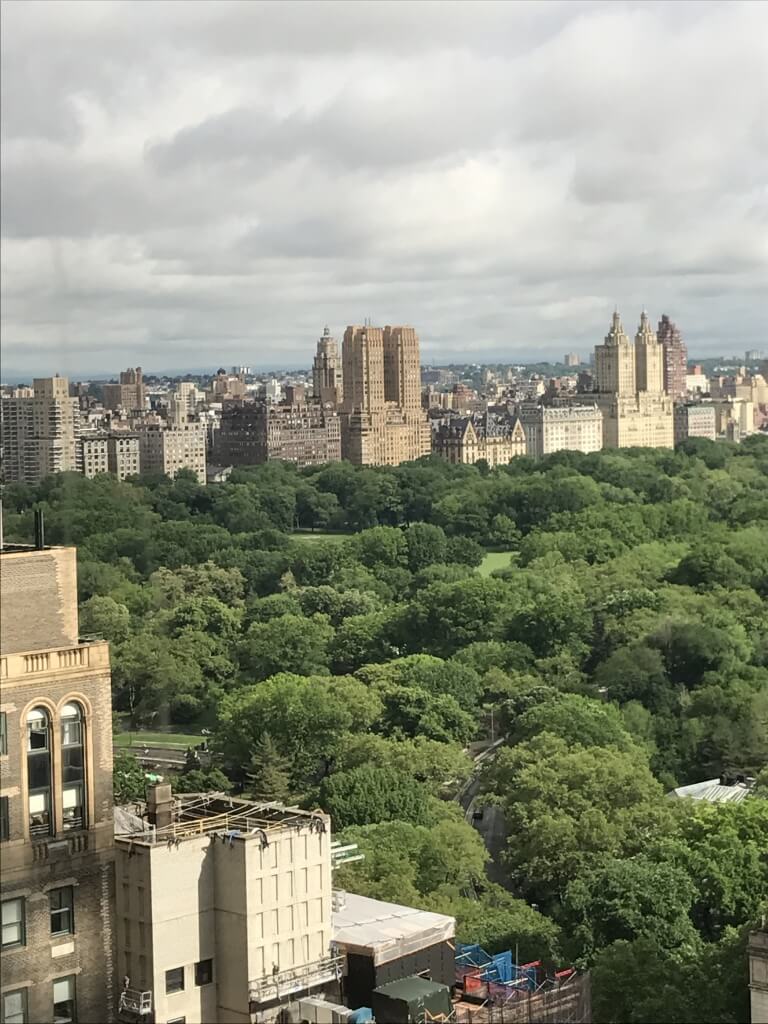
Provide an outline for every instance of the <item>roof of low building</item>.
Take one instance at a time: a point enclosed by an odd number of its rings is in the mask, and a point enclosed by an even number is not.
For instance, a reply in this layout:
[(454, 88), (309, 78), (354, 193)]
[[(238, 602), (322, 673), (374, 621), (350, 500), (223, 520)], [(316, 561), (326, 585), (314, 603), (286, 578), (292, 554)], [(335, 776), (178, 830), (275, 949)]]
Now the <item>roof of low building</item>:
[(711, 803), (740, 802), (749, 795), (752, 787), (750, 783), (738, 781), (730, 784), (725, 784), (717, 778), (673, 789), (668, 795), (677, 798), (687, 798), (706, 801)]
[(371, 956), (376, 964), (385, 963), (438, 943), (452, 939), (455, 933), (455, 918), (381, 901), (346, 892), (344, 904), (332, 913), (332, 930), (333, 942), (348, 952)]

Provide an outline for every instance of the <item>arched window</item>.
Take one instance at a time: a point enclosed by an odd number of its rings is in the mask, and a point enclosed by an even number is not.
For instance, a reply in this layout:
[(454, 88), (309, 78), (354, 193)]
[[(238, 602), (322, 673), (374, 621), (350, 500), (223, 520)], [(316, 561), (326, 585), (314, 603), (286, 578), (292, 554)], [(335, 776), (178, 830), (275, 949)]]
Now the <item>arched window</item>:
[(84, 718), (81, 706), (72, 701), (63, 707), (61, 713), (62, 794), (63, 824), (64, 831), (85, 829), (85, 777), (84, 754)]
[(30, 836), (35, 837), (53, 834), (53, 821), (51, 809), (51, 722), (49, 714), (45, 709), (38, 707), (31, 710), (27, 716), (27, 760), (29, 816)]

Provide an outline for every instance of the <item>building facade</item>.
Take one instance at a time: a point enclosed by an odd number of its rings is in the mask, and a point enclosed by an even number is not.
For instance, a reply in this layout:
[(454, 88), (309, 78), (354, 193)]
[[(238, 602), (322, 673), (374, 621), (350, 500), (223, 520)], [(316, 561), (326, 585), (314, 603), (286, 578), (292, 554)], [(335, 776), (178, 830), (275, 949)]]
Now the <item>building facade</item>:
[(507, 465), (513, 458), (526, 454), (526, 436), (520, 420), (515, 417), (500, 416), (487, 413), (480, 416), (453, 417), (438, 425), (433, 435), (433, 452), (453, 464), (472, 464), (484, 459), (490, 466)]
[(674, 439), (676, 447), (684, 441), (691, 437), (701, 437), (711, 440), (715, 440), (717, 435), (716, 412), (713, 403), (676, 403), (674, 409)]
[(252, 402), (224, 409), (216, 437), (215, 460), (217, 465), (258, 465), (270, 460), (280, 459), (302, 465), (319, 465), (341, 459), (341, 427), (339, 415), (332, 409), (319, 403), (307, 403), (301, 395), (292, 394), (298, 389), (287, 388), (294, 401), (281, 405), (274, 405), (263, 402)]
[(173, 478), (182, 469), (188, 469), (194, 472), (201, 484), (206, 484), (206, 429), (203, 423), (194, 421), (171, 423), (143, 423), (139, 425), (138, 433), (141, 473), (161, 473)]
[(329, 328), (325, 326), (322, 337), (318, 341), (312, 369), (313, 381), (313, 397), (322, 404), (336, 407), (341, 404), (343, 397), (343, 384), (342, 369), (336, 340), (330, 334)]
[(430, 426), (421, 404), (419, 339), (413, 327), (395, 326), (378, 327), (357, 325), (346, 327), (342, 352), (343, 382), (342, 426), (342, 453), (344, 458), (359, 465), (395, 465), (429, 454), (431, 447)]
[(146, 390), (143, 379), (142, 367), (136, 367), (120, 372), (119, 383), (113, 384), (104, 384), (102, 390), (104, 407), (113, 411), (122, 410), (129, 413), (143, 412), (146, 408)]
[(751, 1024), (768, 1024), (768, 928), (764, 927), (749, 934), (747, 951), (749, 959), (749, 975)]
[(603, 414), (595, 403), (548, 406), (531, 403), (525, 403), (520, 406), (520, 419), (526, 439), (526, 454), (535, 458), (560, 450), (591, 452), (600, 450), (603, 445)]
[(638, 447), (674, 447), (673, 401), (663, 390), (663, 352), (644, 312), (634, 342), (625, 334), (618, 312), (614, 312), (612, 324), (603, 344), (595, 347), (594, 360), (595, 399), (603, 415), (603, 446), (609, 448)]
[(686, 380), (687, 372), (687, 348), (682, 339), (680, 331), (667, 314), (663, 314), (659, 322), (657, 332), (658, 341), (663, 350), (663, 358), (664, 374), (663, 385), (665, 392), (675, 400), (685, 396), (687, 388)]
[(24, 548), (13, 546), (0, 551), (2, 614), (0, 621), (0, 833), (2, 924), (2, 974), (0, 978), (0, 1004), (3, 1022), (55, 1021), (94, 1024), (115, 1019), (116, 1004), (113, 953), (114, 853), (112, 797), (112, 722), (109, 654), (106, 642), (81, 642), (78, 635), (76, 562), (74, 548)]
[(49, 475), (66, 471), (78, 471), (77, 441), (80, 431), (80, 416), (78, 398), (70, 398), (68, 379), (60, 377), (34, 379), (31, 396), (28, 389), (18, 389), (17, 394), (0, 402), (0, 442), (2, 446), (3, 474), (6, 481), (35, 484)]

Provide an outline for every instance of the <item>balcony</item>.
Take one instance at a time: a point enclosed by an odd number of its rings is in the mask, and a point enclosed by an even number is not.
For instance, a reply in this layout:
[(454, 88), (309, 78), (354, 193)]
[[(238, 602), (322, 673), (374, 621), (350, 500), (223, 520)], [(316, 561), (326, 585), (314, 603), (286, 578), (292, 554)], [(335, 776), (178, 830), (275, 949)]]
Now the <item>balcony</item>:
[(0, 679), (5, 680), (19, 679), (53, 672), (76, 671), (109, 668), (109, 654), (107, 642), (102, 640), (83, 640), (75, 646), (26, 653), (22, 652), (7, 655), (0, 657)]
[(120, 1020), (128, 1022), (138, 1022), (148, 1018), (152, 1013), (152, 992), (126, 988), (120, 994), (118, 1009), (118, 1015)]
[(331, 956), (311, 963), (269, 975), (249, 983), (249, 1000), (251, 1004), (261, 1005), (281, 1000), (297, 993), (310, 991), (323, 985), (338, 981), (341, 977), (344, 958), (340, 956)]

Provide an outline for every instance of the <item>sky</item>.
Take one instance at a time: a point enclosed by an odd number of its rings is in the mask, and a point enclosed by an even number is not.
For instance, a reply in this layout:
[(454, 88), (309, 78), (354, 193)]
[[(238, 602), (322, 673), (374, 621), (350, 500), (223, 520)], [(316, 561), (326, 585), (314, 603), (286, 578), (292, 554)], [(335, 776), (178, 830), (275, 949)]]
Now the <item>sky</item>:
[(11, 1), (2, 6), (2, 378), (20, 374), (88, 376), (140, 363), (146, 371), (245, 364), (264, 369), (308, 365), (325, 324), (339, 337), (347, 323), (412, 323), (421, 335), (422, 362), (534, 360), (588, 352), (603, 339), (615, 305), (633, 334), (644, 306), (654, 321), (665, 311), (679, 324), (692, 355), (717, 355), (768, 346), (768, 3), (758, 2), (421, 2), (413, 0), (125, 2)]

